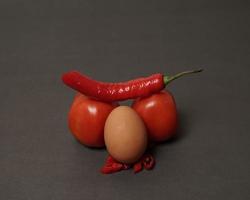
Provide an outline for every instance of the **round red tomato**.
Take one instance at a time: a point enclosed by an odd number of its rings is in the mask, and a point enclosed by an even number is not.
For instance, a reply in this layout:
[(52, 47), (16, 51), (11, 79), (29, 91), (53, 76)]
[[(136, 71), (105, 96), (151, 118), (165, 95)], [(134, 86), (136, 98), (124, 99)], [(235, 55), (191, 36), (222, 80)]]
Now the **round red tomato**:
[(104, 128), (105, 122), (109, 114), (117, 105), (115, 104), (111, 104), (95, 100), (85, 96), (81, 94), (77, 94), (73, 102), (68, 115), (68, 121), (69, 127), (72, 133), (79, 142), (90, 147), (105, 147), (104, 140)]
[(152, 141), (160, 142), (165, 141), (175, 135), (177, 127), (178, 122), (177, 117), (177, 111), (175, 101), (173, 97), (170, 92), (166, 91), (161, 91), (161, 92), (154, 94), (151, 96), (144, 98), (139, 99), (134, 102), (132, 106), (135, 110), (142, 118), (148, 130), (149, 139)]

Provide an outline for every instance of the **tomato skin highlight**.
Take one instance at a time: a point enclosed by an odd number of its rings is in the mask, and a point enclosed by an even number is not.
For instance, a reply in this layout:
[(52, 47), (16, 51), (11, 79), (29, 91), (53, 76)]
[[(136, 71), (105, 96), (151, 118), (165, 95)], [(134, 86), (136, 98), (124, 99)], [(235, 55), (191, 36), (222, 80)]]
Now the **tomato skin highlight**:
[(138, 99), (133, 102), (132, 107), (142, 118), (146, 126), (148, 131), (148, 135), (150, 140), (156, 142), (163, 142), (173, 137), (176, 133), (177, 128), (178, 124), (178, 120), (176, 104), (173, 95), (168, 91), (164, 90), (158, 93), (157, 93), (145, 98)]
[(81, 143), (89, 147), (96, 147), (100, 148), (105, 146), (104, 139), (104, 128), (105, 122), (109, 114), (118, 104), (101, 102), (78, 93), (75, 97), (71, 106), (70, 110), (68, 114), (68, 125), (71, 132), (74, 137)]

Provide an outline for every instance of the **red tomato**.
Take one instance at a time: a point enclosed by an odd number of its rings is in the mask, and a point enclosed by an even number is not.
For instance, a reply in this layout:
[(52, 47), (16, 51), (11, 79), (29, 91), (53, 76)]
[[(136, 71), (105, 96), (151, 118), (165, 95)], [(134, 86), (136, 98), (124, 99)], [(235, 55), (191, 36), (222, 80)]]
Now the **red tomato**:
[(176, 132), (178, 122), (177, 115), (177, 111), (175, 101), (173, 97), (170, 92), (166, 91), (161, 91), (161, 92), (154, 94), (151, 96), (144, 98), (139, 99), (134, 102), (132, 106), (135, 110), (142, 118), (148, 130), (148, 134), (151, 141), (161, 142), (166, 140), (174, 136)]
[(105, 147), (104, 140), (104, 125), (107, 118), (109, 114), (117, 105), (103, 102), (92, 99), (81, 94), (77, 94), (74, 100), (70, 109), (68, 117), (68, 121), (69, 127), (72, 133), (79, 142), (90, 147)]

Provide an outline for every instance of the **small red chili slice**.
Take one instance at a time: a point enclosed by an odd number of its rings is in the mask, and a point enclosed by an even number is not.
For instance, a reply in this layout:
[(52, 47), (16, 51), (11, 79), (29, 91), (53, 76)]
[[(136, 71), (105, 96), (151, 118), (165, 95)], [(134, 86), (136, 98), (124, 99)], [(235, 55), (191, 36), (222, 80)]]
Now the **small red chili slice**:
[(122, 170), (126, 170), (132, 167), (133, 165), (133, 169), (134, 173), (138, 173), (143, 170), (144, 167), (147, 170), (153, 169), (153, 168), (155, 164), (155, 160), (153, 156), (149, 154), (145, 154), (140, 160), (132, 165), (130, 164), (120, 163), (116, 161), (113, 157), (109, 155), (106, 160), (104, 165), (101, 169), (101, 172), (104, 174), (109, 174), (121, 171)]
[(154, 169), (153, 168), (155, 164), (155, 160), (153, 156), (148, 154), (144, 156), (143, 160), (142, 164), (143, 162), (143, 167), (148, 170)]
[(138, 172), (142, 171), (143, 167), (142, 166), (142, 162), (140, 161), (136, 163), (135, 163), (133, 167), (133, 169), (134, 173), (138, 173)]
[(113, 157), (109, 155), (106, 160), (105, 165), (101, 168), (101, 172), (104, 174), (108, 174), (117, 172), (123, 170), (129, 169), (130, 167), (130, 165), (122, 163), (117, 162)]
[(111, 165), (117, 161), (113, 158), (113, 157), (109, 155), (106, 160), (105, 164), (107, 165)]
[(102, 173), (104, 174), (108, 174), (117, 172), (122, 170), (122, 165), (118, 165), (112, 166), (114, 165), (110, 166), (104, 166), (101, 170)]
[(110, 165), (104, 165), (106, 166), (102, 167), (101, 172), (104, 174), (108, 174), (120, 171), (123, 169), (123, 165), (120, 163), (114, 163)]

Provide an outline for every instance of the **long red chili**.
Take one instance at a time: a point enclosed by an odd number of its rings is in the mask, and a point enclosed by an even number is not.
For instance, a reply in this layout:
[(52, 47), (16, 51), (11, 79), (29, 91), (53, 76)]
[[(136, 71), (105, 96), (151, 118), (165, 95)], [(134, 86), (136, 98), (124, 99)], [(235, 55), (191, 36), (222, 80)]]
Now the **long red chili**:
[(195, 70), (182, 72), (173, 76), (168, 76), (158, 73), (147, 77), (141, 78), (136, 79), (125, 82), (114, 83), (102, 82), (94, 80), (76, 71), (66, 72), (62, 77), (63, 82), (70, 87), (88, 96), (96, 98), (96, 99), (108, 102), (125, 100), (130, 99), (134, 99), (140, 97), (145, 97), (157, 92), (161, 91), (168, 84), (172, 81), (184, 75), (200, 72), (203, 70), (201, 69)]

